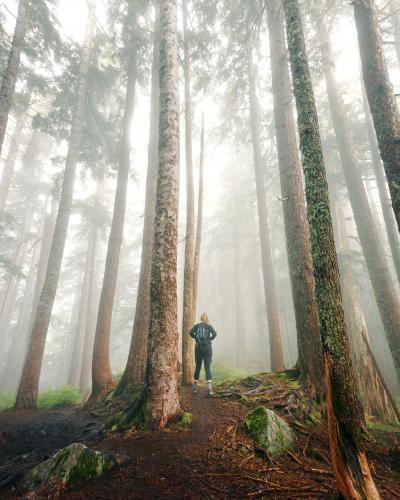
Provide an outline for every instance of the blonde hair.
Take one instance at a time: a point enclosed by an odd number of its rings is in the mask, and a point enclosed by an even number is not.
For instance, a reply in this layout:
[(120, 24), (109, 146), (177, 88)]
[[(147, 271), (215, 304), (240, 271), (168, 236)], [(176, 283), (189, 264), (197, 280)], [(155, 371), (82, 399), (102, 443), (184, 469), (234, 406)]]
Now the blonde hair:
[(209, 319), (207, 313), (203, 312), (201, 315), (201, 321), (206, 324), (210, 323), (209, 322)]

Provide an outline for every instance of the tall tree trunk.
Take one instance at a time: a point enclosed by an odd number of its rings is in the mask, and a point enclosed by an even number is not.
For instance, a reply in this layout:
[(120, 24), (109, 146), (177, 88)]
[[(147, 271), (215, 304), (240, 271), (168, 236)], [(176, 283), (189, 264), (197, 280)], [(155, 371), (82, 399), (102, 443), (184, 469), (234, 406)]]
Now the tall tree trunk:
[(353, 0), (354, 11), (359, 43), (364, 83), (372, 116), (392, 200), (392, 204), (398, 227), (400, 230), (400, 114), (389, 76), (383, 53), (382, 42), (379, 30), (375, 2), (374, 0)]
[(150, 289), (151, 303), (148, 366), (146, 378), (147, 398), (147, 409), (154, 425), (164, 427), (170, 418), (180, 411), (177, 376), (178, 359), (177, 286), (176, 277), (177, 263), (178, 210), (179, 184), (179, 89), (177, 43), (177, 0), (160, 0), (160, 103), (159, 126), (159, 155), (154, 240)]
[(256, 186), (260, 242), (265, 296), (266, 303), (270, 348), (271, 370), (276, 372), (285, 368), (284, 364), (280, 326), (275, 284), (275, 280), (272, 261), (272, 253), (270, 235), (268, 224), (268, 213), (266, 201), (266, 194), (264, 182), (264, 172), (261, 148), (260, 115), (259, 105), (256, 94), (256, 80), (255, 73), (252, 61), (252, 51), (251, 46), (249, 43), (247, 56), (249, 87), (250, 109), (250, 122), (253, 151)]
[(349, 259), (350, 248), (342, 205), (337, 189), (332, 189), (333, 192), (331, 196), (333, 212), (337, 215), (334, 219), (338, 246), (343, 253), (339, 258), (341, 284), (343, 295), (343, 301), (346, 323), (349, 335), (357, 385), (365, 413), (382, 418), (386, 421), (392, 421), (394, 416), (386, 397), (385, 390), (381, 383), (368, 354), (361, 332), (368, 336), (366, 323), (361, 303), (360, 294)]
[(29, 11), (29, 0), (19, 0), (17, 17), (11, 49), (7, 65), (3, 79), (0, 94), (0, 155), (2, 150), (8, 120), (8, 116), (13, 102), (14, 92), (19, 70), (21, 53), (24, 45), (25, 36), (28, 24)]
[(99, 229), (94, 222), (90, 232), (92, 251), (90, 258), (88, 284), (88, 293), (85, 328), (85, 339), (83, 349), (82, 362), (79, 385), (82, 393), (86, 395), (90, 394), (92, 379), (92, 373), (94, 362), (93, 358), (96, 326), (96, 319), (98, 316), (98, 312), (97, 308), (99, 303), (98, 284), (98, 275), (97, 271), (98, 267), (99, 242)]
[(0, 183), (0, 213), (5, 209), (14, 170), (22, 135), (24, 119), (22, 115), (18, 113), (16, 120), (16, 124), (12, 136), (6, 160), (5, 161), (2, 175)]
[(241, 242), (237, 218), (235, 218), (234, 221), (234, 263), (235, 303), (235, 320), (236, 352), (236, 367), (241, 368), (245, 367), (247, 359), (246, 346), (246, 325), (244, 319), (245, 299), (243, 291), (243, 278), (241, 274), (241, 268), (242, 264), (241, 259), (241, 249), (240, 240)]
[(377, 143), (375, 132), (372, 121), (367, 98), (363, 81), (362, 82), (362, 88), (363, 104), (365, 116), (365, 122), (371, 153), (372, 163), (376, 179), (382, 211), (383, 215), (390, 248), (398, 280), (400, 283), (400, 241), (389, 193), (388, 194), (387, 183)]
[(204, 187), (204, 167), (205, 143), (204, 112), (202, 115), (202, 123), (201, 134), (199, 175), (198, 194), (197, 220), (194, 259), (193, 288), (193, 318), (196, 318), (197, 313), (198, 291), (200, 260), (202, 234), (203, 218), (203, 205), (204, 201), (203, 197)]
[(322, 42), (321, 46), (322, 64), (327, 88), (329, 104), (344, 175), (360, 241), (374, 292), (390, 349), (394, 360), (399, 380), (400, 380), (400, 304), (385, 257), (382, 251), (383, 246), (377, 226), (372, 214), (360, 169), (357, 163), (356, 156), (347, 117), (344, 109), (344, 105), (334, 77), (334, 62), (329, 41), (321, 19), (317, 17), (316, 22), (319, 38)]
[(304, 191), (301, 168), (297, 145), (287, 53), (281, 0), (269, 0), (266, 4), (270, 46), (271, 69), (274, 104), (274, 113), (283, 209), (290, 276), (297, 331), (298, 359), (301, 376), (304, 381), (313, 385), (318, 395), (322, 395), (324, 387), (323, 380), (322, 352), (318, 316), (318, 309), (315, 294), (315, 284), (309, 230), (304, 199)]
[[(4, 341), (8, 330), (15, 302), (16, 294), (21, 277), (19, 274), (10, 274), (5, 287), (0, 309), (0, 341)], [(21, 224), (13, 256), (13, 263), (16, 267), (20, 267), (23, 263), (25, 259), (26, 249), (26, 242), (28, 229), (31, 221), (31, 217), (26, 208)]]
[(92, 41), (95, 23), (94, 12), (94, 0), (89, 1), (87, 26), (84, 44), (82, 49), (75, 103), (72, 116), (71, 130), (64, 175), (61, 197), (45, 279), (38, 306), (35, 314), (35, 318), (31, 333), (30, 342), (16, 401), (16, 408), (32, 408), (36, 406), (40, 375), (47, 333), (57, 288), (67, 234), (72, 204), (75, 175), (82, 135), (88, 82), (88, 76), (92, 47)]
[(127, 363), (124, 373), (116, 390), (116, 394), (121, 394), (127, 386), (143, 383), (145, 377), (147, 357), (148, 334), (150, 315), (150, 286), (154, 232), (154, 226), (157, 180), (158, 150), (159, 103), (160, 99), (159, 82), (159, 69), (160, 45), (159, 41), (160, 33), (160, 9), (157, 1), (155, 12), (153, 56), (152, 66), (150, 124), (148, 151), (148, 160), (143, 230), (141, 263), (133, 330)]
[[(22, 299), (18, 314), (18, 319), (15, 327), (13, 330), (12, 340), (6, 358), (6, 364), (1, 379), (0, 391), (10, 392), (17, 389), (19, 381), (26, 349), (27, 337), (29, 329), (29, 323), (34, 293), (37, 268), (41, 250), (41, 243), (37, 239), (32, 254), (30, 264)], [(44, 205), (41, 225), (39, 229), (38, 235), (41, 240), (45, 226), (47, 199)]]
[(46, 217), (42, 234), (40, 254), (38, 262), (32, 304), (29, 326), (29, 330), (33, 328), (34, 317), (39, 301), (41, 292), (45, 278), (47, 265), (49, 257), (56, 219), (57, 207), (57, 200), (52, 196), (50, 212)]
[(187, 24), (188, 20), (187, 4), (186, 0), (183, 0), (184, 57), (185, 103), (185, 141), (186, 163), (186, 224), (185, 247), (184, 282), (183, 291), (183, 311), (182, 334), (182, 382), (185, 386), (193, 381), (194, 363), (194, 341), (188, 334), (194, 323), (193, 295), (194, 279), (194, 259), (195, 237), (195, 218), (194, 195), (193, 166), (192, 139), (192, 110), (191, 87), (189, 36)]
[(81, 296), (79, 306), (79, 311), (77, 323), (71, 362), (68, 380), (68, 384), (78, 387), (80, 382), (80, 376), (82, 371), (83, 355), (85, 343), (85, 339), (87, 330), (87, 324), (89, 301), (90, 280), (95, 249), (95, 240), (90, 234), (88, 241), (85, 262), (85, 267), (82, 280), (81, 289)]
[[(129, 67), (124, 114), (119, 156), (119, 165), (112, 223), (107, 252), (104, 276), (98, 313), (94, 345), (92, 367), (92, 392), (91, 397), (96, 397), (112, 385), (113, 381), (110, 363), (109, 348), (112, 317), (122, 242), (126, 208), (126, 203), (130, 164), (130, 154), (131, 150), (130, 135), (134, 111), (137, 73), (137, 59), (136, 20), (131, 27)], [(131, 2), (128, 15), (134, 18), (133, 7)]]
[(300, 147), (302, 154), (308, 217), (312, 251), (325, 373), (329, 438), (333, 465), (340, 493), (346, 498), (361, 499), (373, 499), (380, 498), (371, 476), (363, 447), (364, 425), (364, 416), (358, 399), (347, 334), (341, 295), (338, 264), (334, 240), (326, 176), (316, 108), (306, 51), (303, 28), (298, 0), (283, 0), (292, 75), (297, 108)]

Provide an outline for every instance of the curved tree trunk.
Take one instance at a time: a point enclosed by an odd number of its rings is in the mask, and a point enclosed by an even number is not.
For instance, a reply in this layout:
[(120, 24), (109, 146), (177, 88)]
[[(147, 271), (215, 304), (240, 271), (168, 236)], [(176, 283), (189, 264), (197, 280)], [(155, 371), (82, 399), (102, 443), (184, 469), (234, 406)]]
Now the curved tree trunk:
[(4, 211), (6, 205), (15, 165), (21, 140), (24, 122), (23, 116), (19, 114), (16, 119), (16, 124), (12, 136), (6, 160), (5, 161), (2, 175), (0, 183), (0, 212)]
[(389, 78), (387, 66), (384, 57), (381, 37), (379, 30), (375, 2), (374, 0), (353, 0), (354, 13), (358, 36), (364, 83), (372, 116), (391, 196), (392, 204), (398, 227), (400, 230), (400, 115), (393, 89)]
[(157, 180), (158, 150), (158, 141), (159, 89), (159, 57), (160, 15), (158, 2), (155, 11), (154, 38), (151, 87), (150, 132), (149, 130), (148, 160), (143, 230), (141, 263), (138, 288), (134, 323), (130, 348), (126, 368), (115, 392), (117, 395), (122, 393), (127, 386), (143, 383), (146, 369), (148, 335), (150, 312), (150, 284), (154, 235), (155, 204)]
[(8, 116), (13, 102), (13, 98), (19, 70), (21, 53), (23, 48), (25, 36), (28, 24), (28, 18), (29, 0), (19, 0), (17, 17), (11, 49), (0, 93), (0, 155), (2, 150), (8, 120)]
[(358, 399), (347, 334), (339, 278), (339, 272), (330, 211), (327, 180), (322, 150), (317, 113), (306, 51), (303, 28), (298, 0), (283, 0), (294, 91), (297, 106), (300, 147), (302, 154), (308, 217), (309, 222), (316, 288), (325, 373), (329, 439), (334, 471), (340, 493), (346, 498), (359, 499), (376, 499), (380, 498), (372, 478), (363, 448), (364, 424), (364, 415)]
[[(131, 150), (130, 135), (134, 111), (137, 71), (137, 50), (135, 37), (136, 21), (134, 26), (130, 27), (132, 31), (130, 43), (129, 72), (127, 84), (125, 106), (120, 147), (119, 165), (112, 223), (107, 252), (104, 276), (97, 319), (92, 364), (92, 392), (91, 397), (96, 397), (112, 385), (113, 381), (110, 363), (109, 350), (111, 325), (122, 242), (126, 208), (126, 202), (130, 165), (130, 154)], [(128, 15), (135, 16), (130, 7)]]
[(203, 218), (203, 205), (204, 201), (203, 197), (204, 187), (204, 166), (205, 144), (204, 112), (202, 115), (202, 120), (200, 154), (199, 179), (198, 190), (198, 200), (197, 215), (196, 236), (195, 242), (194, 263), (193, 288), (193, 318), (196, 318), (197, 312), (198, 290), (200, 259), (202, 234)]
[(194, 365), (194, 341), (188, 334), (194, 323), (193, 295), (194, 285), (194, 262), (195, 240), (195, 218), (194, 195), (193, 166), (192, 139), (192, 111), (191, 88), (190, 61), (189, 44), (187, 2), (184, 0), (183, 5), (184, 55), (185, 104), (185, 140), (186, 162), (186, 223), (185, 246), (184, 282), (183, 291), (183, 311), (182, 334), (182, 384), (187, 385), (193, 381)]
[(249, 44), (247, 57), (249, 86), (250, 110), (250, 122), (254, 161), (256, 185), (258, 214), (260, 240), (261, 244), (262, 267), (263, 271), (265, 297), (267, 312), (268, 327), (270, 347), (271, 370), (276, 371), (285, 370), (284, 362), (277, 299), (276, 295), (275, 280), (272, 261), (272, 253), (270, 235), (268, 224), (268, 213), (266, 201), (266, 194), (264, 182), (264, 172), (261, 148), (260, 116), (259, 105), (256, 94), (256, 81), (254, 69), (252, 61), (252, 54), (251, 45)]
[(88, 11), (88, 19), (84, 44), (82, 49), (75, 103), (73, 111), (70, 138), (65, 169), (61, 196), (45, 279), (38, 306), (35, 314), (35, 318), (31, 333), (30, 342), (16, 401), (16, 408), (32, 408), (36, 406), (40, 375), (47, 333), (57, 288), (67, 234), (71, 210), (76, 169), (81, 141), (87, 93), (88, 77), (92, 47), (92, 39), (95, 25), (94, 12), (94, 0), (91, 0)]
[(176, 276), (177, 264), (179, 174), (179, 92), (177, 34), (177, 0), (160, 0), (160, 103), (159, 126), (159, 156), (154, 240), (150, 289), (151, 305), (149, 336), (149, 351), (146, 384), (147, 408), (153, 425), (164, 427), (170, 419), (180, 411), (177, 376), (178, 357), (177, 288)]
[(388, 342), (393, 358), (399, 379), (400, 381), (400, 305), (389, 268), (382, 250), (383, 246), (377, 226), (372, 214), (362, 177), (360, 168), (357, 162), (351, 134), (342, 99), (334, 77), (334, 62), (329, 41), (325, 34), (321, 19), (316, 18), (317, 28), (321, 45), (322, 64), (327, 88), (329, 104), (344, 175), (360, 241), (366, 263)]
[(301, 167), (297, 145), (287, 53), (281, 0), (269, 0), (266, 4), (270, 45), (271, 70), (274, 105), (274, 113), (283, 209), (290, 276), (296, 323), (300, 373), (304, 382), (312, 384), (318, 395), (322, 395), (324, 389), (323, 378), (322, 354), (317, 305), (315, 294), (315, 286), (309, 229), (306, 213)]

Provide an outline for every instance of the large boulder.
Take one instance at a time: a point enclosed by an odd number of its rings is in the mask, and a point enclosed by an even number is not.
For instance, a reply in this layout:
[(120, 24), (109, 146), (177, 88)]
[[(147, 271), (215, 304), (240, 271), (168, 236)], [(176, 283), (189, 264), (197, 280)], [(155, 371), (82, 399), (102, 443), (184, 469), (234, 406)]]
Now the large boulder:
[(271, 410), (265, 408), (260, 406), (248, 414), (245, 421), (249, 435), (272, 456), (277, 456), (281, 455), (294, 444), (295, 438), (294, 433), (286, 422)]
[(67, 447), (58, 451), (51, 457), (32, 469), (23, 476), (19, 485), (23, 490), (28, 491), (34, 490), (40, 487), (44, 487), (48, 484), (57, 484), (65, 488), (80, 484), (88, 480), (101, 475), (114, 466), (122, 463), (126, 461), (126, 457), (121, 455), (107, 454), (99, 452), (87, 447), (81, 443), (73, 443)]

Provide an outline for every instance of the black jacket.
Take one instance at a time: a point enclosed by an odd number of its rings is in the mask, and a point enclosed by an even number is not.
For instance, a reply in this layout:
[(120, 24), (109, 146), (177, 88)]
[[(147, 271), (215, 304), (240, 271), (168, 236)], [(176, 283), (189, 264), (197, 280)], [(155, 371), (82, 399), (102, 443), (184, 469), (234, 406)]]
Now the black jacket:
[(211, 342), (214, 340), (217, 335), (216, 331), (214, 329), (211, 325), (204, 323), (197, 324), (190, 330), (189, 334), (196, 342), (196, 346), (211, 346)]

